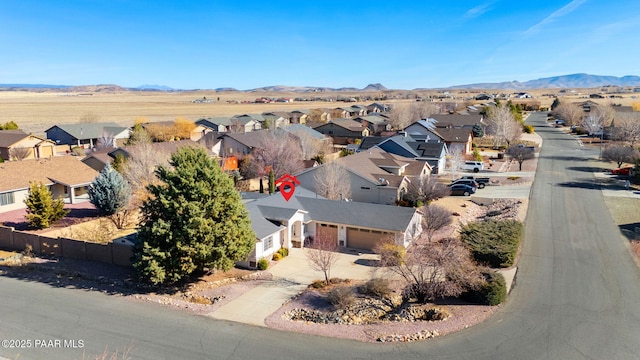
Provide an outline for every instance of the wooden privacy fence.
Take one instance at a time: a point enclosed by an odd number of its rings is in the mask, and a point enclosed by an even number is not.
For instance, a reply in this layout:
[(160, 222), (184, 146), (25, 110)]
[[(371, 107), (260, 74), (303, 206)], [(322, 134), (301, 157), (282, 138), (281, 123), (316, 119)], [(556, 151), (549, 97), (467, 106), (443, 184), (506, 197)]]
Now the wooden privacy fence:
[(133, 254), (133, 250), (132, 246), (114, 243), (104, 244), (100, 244), (77, 240), (62, 238), (53, 238), (16, 230), (12, 227), (0, 226), (0, 247), (9, 250), (24, 251), (29, 244), (34, 255), (61, 257), (84, 260), (94, 261), (125, 266), (131, 266), (131, 258)]

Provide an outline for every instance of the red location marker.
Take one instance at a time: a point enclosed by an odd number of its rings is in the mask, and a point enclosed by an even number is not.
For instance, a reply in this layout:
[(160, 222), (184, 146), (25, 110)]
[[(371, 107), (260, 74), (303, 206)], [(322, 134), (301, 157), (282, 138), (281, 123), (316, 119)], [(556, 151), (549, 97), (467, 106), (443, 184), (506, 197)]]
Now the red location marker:
[(279, 186), (280, 192), (286, 201), (289, 201), (295, 191), (295, 185), (300, 184), (296, 177), (287, 174), (276, 180), (275, 184)]

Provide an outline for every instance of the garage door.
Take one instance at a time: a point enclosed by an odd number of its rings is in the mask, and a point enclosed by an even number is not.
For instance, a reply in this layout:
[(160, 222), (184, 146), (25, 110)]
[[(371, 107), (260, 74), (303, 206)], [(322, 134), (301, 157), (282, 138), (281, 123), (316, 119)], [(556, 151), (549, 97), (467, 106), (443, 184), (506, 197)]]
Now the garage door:
[(372, 250), (379, 241), (390, 235), (390, 233), (378, 231), (371, 231), (367, 229), (350, 228), (350, 226), (347, 230), (347, 246), (354, 248)]

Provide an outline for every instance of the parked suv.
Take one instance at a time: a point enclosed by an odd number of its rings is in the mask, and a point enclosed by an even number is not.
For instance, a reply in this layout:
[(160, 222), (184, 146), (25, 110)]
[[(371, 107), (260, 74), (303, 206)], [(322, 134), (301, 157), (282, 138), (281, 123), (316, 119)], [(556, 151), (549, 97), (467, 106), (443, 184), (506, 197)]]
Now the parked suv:
[(483, 163), (479, 161), (466, 161), (462, 167), (462, 169), (468, 171), (472, 171), (476, 173), (482, 170), (484, 170)]

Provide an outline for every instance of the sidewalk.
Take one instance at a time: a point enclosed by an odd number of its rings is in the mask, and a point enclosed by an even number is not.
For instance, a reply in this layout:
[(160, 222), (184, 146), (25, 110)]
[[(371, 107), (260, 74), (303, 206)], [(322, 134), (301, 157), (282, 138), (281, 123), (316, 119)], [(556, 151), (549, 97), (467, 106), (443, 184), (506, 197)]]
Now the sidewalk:
[[(311, 269), (304, 253), (308, 249), (291, 249), (289, 256), (272, 265), (268, 271), (273, 275), (273, 281), (267, 282), (252, 289), (208, 315), (216, 319), (227, 320), (265, 327), (264, 319), (278, 309), (291, 298), (305, 290), (312, 281), (318, 279), (323, 279), (323, 273)], [(330, 277), (335, 278), (344, 278), (360, 280), (367, 280), (373, 277), (378, 268), (366, 264), (368, 260), (373, 260), (377, 258), (375, 254), (347, 253), (340, 253), (337, 263), (332, 267)]]

